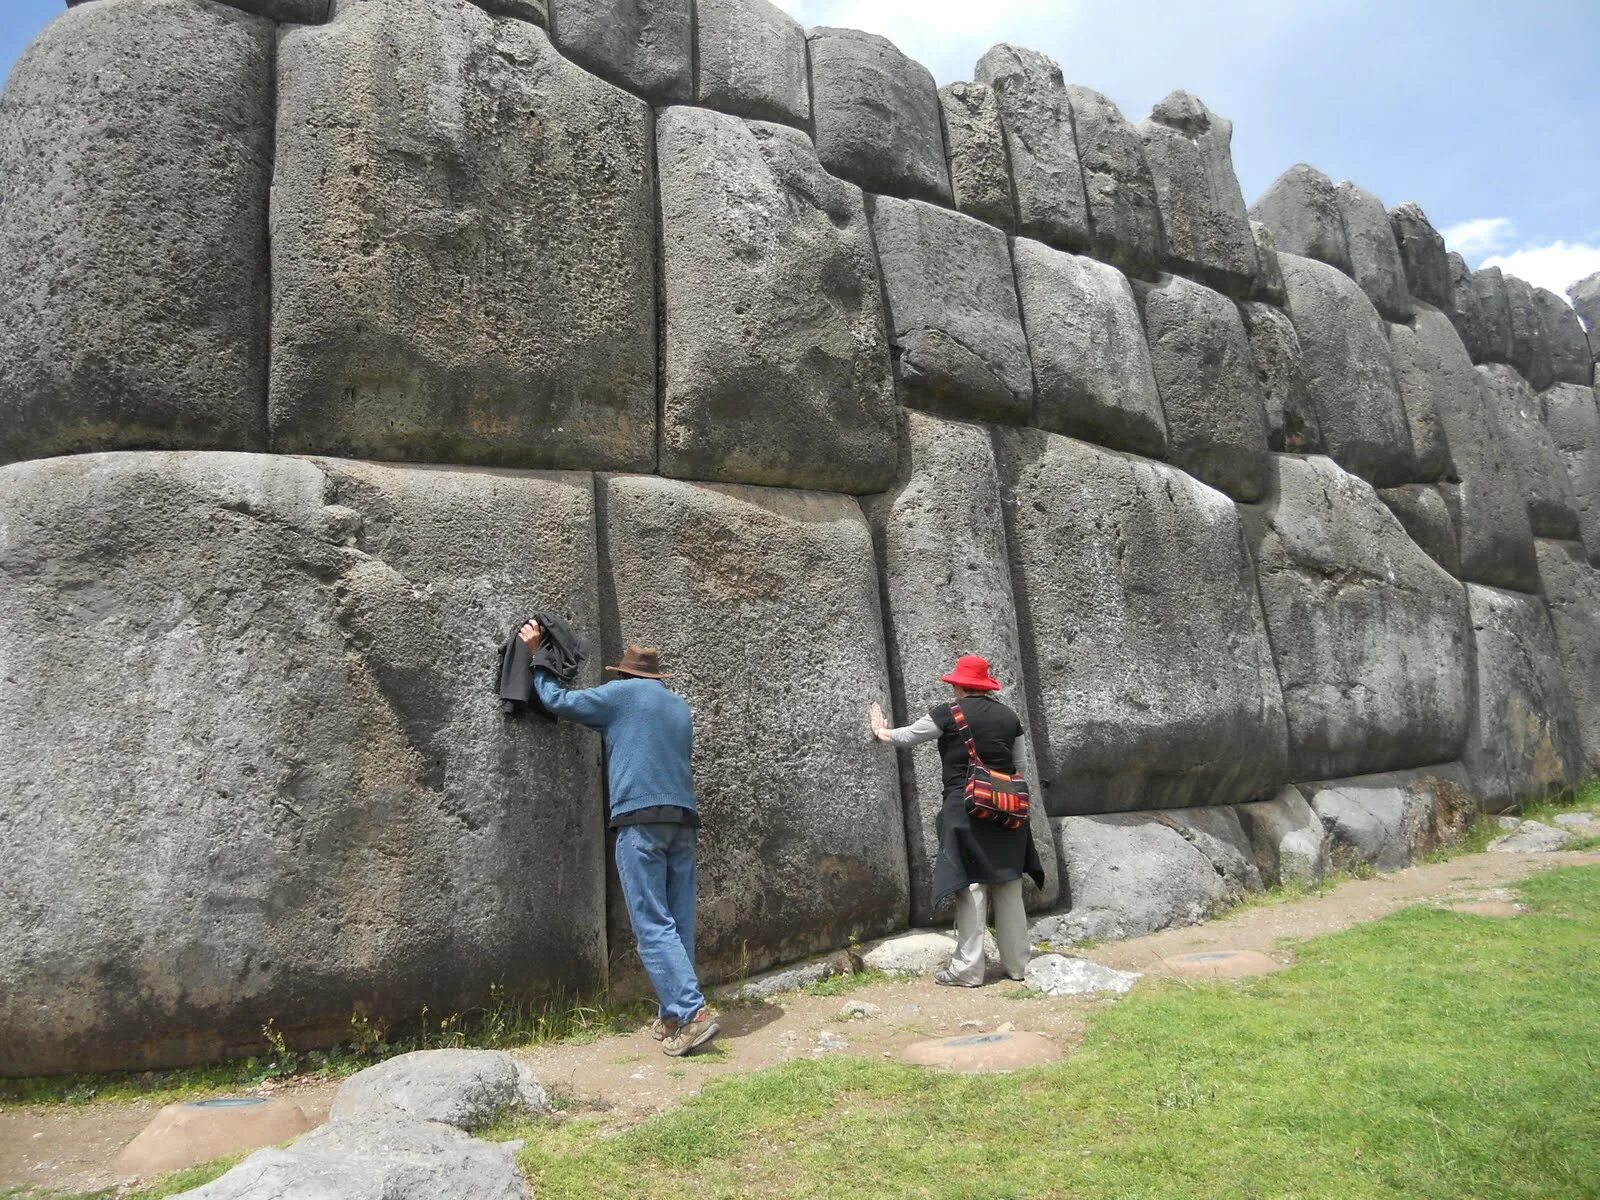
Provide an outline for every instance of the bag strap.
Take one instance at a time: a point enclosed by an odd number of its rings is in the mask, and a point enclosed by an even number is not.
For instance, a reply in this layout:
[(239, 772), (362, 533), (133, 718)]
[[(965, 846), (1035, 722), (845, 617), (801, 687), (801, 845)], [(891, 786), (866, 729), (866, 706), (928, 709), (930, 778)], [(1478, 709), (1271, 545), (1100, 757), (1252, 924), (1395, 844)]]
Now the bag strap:
[(952, 716), (959, 731), (965, 739), (969, 762), (983, 765), (981, 758), (978, 754), (975, 742), (966, 719), (959, 702), (952, 702), (950, 706)]

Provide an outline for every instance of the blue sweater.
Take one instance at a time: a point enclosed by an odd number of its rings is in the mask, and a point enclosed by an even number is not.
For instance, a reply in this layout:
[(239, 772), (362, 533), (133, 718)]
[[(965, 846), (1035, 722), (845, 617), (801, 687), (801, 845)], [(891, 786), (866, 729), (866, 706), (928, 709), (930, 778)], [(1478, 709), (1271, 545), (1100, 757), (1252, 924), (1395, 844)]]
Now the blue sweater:
[(671, 805), (696, 810), (691, 775), (690, 758), (694, 721), (687, 702), (659, 681), (634, 678), (618, 679), (593, 688), (574, 690), (563, 689), (549, 670), (539, 669), (534, 674), (534, 689), (547, 710), (555, 716), (579, 722), (602, 733), (607, 757), (610, 816), (614, 818), (645, 807)]

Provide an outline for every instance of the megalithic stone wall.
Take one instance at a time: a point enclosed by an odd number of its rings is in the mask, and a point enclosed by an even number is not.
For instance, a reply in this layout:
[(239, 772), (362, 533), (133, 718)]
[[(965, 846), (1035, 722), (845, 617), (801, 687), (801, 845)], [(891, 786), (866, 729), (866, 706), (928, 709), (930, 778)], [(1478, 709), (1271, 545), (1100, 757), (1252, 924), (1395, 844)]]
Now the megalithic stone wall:
[(947, 87), (881, 36), (801, 26), (762, 0), (82, 0), (23, 54), (0, 97), (0, 849), (0, 1073), (161, 1066), (254, 1051), (268, 1019), (298, 1046), (336, 1041), (357, 1013), (391, 1025), (471, 1009), (498, 989), (535, 1003), (636, 983), (623, 907), (608, 876), (601, 746), (587, 730), (501, 715), (494, 674), (507, 633), (534, 608), (558, 609), (595, 640), (585, 684), (629, 642), (658, 645), (696, 716), (695, 769), (704, 818), (698, 956), (708, 982), (947, 917), (928, 894), (941, 788), (933, 748), (900, 754), (866, 736), (874, 699), (909, 721), (946, 694), (937, 678), (960, 652), (987, 655), (1021, 718), (1046, 887), (1028, 896), (1051, 942), (1156, 928), (1347, 859), (1398, 866), (1458, 832), (1469, 811), (1563, 790), (1600, 768), (1600, 412), (1592, 391), (1600, 285), (1576, 285), (1576, 305), (1451, 254), (1420, 208), (1296, 165), (1248, 209), (1231, 164), (1232, 122), (1180, 91), (1135, 121), (1041, 53), (1002, 44)]

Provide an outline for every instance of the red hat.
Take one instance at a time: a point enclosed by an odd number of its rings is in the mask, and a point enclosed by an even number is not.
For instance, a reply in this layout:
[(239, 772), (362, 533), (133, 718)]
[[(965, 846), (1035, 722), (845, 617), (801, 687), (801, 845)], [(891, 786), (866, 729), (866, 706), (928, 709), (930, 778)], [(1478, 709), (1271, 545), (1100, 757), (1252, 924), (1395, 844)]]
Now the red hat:
[(989, 663), (985, 658), (973, 655), (966, 655), (958, 658), (952, 671), (940, 677), (941, 681), (954, 685), (982, 691), (1000, 691), (1002, 685), (990, 675)]

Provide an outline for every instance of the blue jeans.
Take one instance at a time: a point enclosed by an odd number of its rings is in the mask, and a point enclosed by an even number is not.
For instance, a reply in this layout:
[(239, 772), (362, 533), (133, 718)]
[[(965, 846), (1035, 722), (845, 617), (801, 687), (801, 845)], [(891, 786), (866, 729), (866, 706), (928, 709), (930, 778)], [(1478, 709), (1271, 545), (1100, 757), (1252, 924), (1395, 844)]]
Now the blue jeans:
[(682, 1023), (694, 1017), (705, 1004), (694, 966), (697, 829), (687, 824), (649, 824), (623, 826), (617, 833), (615, 859), (640, 958), (658, 996), (660, 1017)]

